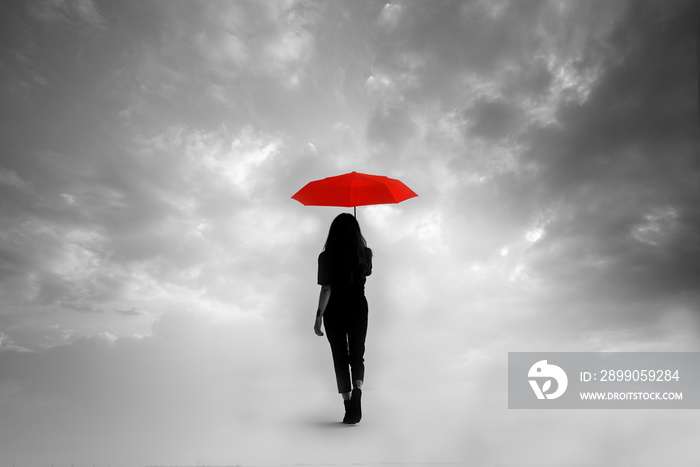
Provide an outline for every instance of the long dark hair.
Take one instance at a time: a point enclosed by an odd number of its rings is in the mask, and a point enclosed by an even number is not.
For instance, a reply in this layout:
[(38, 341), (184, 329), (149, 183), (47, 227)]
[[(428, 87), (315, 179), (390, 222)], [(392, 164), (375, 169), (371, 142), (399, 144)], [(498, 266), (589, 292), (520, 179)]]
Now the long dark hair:
[(361, 232), (359, 224), (354, 216), (348, 213), (342, 213), (335, 218), (331, 224), (326, 242), (325, 243), (324, 250), (332, 254), (341, 256), (347, 258), (353, 263), (364, 267), (368, 265), (371, 258), (371, 250), (367, 247), (367, 243)]

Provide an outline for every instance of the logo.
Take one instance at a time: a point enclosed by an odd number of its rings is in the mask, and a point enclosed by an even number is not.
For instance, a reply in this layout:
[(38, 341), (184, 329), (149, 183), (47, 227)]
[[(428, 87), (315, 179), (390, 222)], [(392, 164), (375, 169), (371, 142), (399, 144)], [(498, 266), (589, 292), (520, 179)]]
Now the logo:
[[(532, 365), (528, 373), (529, 382), (538, 399), (555, 399), (561, 396), (566, 390), (568, 383), (568, 379), (566, 373), (558, 366), (552, 364), (548, 364), (546, 360), (541, 360)], [(549, 393), (552, 385), (552, 380), (556, 381), (556, 388), (553, 392)], [(541, 387), (538, 380), (543, 380)]]

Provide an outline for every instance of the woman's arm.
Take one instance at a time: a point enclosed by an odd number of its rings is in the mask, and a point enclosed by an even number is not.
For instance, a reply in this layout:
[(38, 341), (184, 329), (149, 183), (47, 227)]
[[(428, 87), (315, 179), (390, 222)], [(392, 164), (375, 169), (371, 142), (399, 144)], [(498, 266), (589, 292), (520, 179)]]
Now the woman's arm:
[(322, 317), (325, 312), (330, 297), (331, 291), (331, 285), (323, 285), (320, 292), (318, 308), (315, 320), (314, 330), (316, 335), (320, 336), (324, 335), (321, 329)]

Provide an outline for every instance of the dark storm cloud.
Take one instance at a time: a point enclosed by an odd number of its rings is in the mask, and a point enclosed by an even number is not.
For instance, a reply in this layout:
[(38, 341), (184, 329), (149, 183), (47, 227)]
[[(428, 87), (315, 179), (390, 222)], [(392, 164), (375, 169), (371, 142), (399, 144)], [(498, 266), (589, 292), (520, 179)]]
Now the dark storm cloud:
[[(62, 303), (81, 310), (144, 309), (141, 303), (129, 303), (138, 281), (146, 281), (154, 292), (160, 284), (175, 285), (234, 302), (233, 279), (251, 269), (252, 297), (268, 273), (289, 267), (301, 254), (279, 254), (292, 244), (281, 234), (295, 215), (304, 218), (298, 230), (309, 236), (311, 220), (289, 197), (307, 181), (365, 165), (372, 171), (409, 176), (422, 191), (412, 215), (430, 240), (464, 256), (451, 257), (455, 268), (499, 260), (530, 231), (547, 231), (521, 261), (556, 287), (589, 272), (587, 263), (570, 260), (583, 252), (607, 274), (632, 283), (672, 283), (654, 280), (657, 269), (690, 284), (697, 272), (691, 255), (697, 223), (690, 213), (698, 195), (692, 187), (696, 171), (691, 126), (693, 107), (684, 98), (692, 91), (692, 29), (685, 22), (690, 4), (612, 3), (598, 9), (587, 4), (428, 2), (346, 5), (235, 3), (219, 9), (208, 4), (99, 5), (102, 24), (114, 32), (61, 29), (97, 4), (55, 2), (50, 8), (72, 8), (71, 19), (39, 20), (15, 3), (16, 25), (9, 28), (9, 42), (16, 54), (6, 56), (5, 97), (18, 118), (5, 119), (1, 130), (10, 137), (0, 169), (4, 216), (14, 228), (5, 236), (2, 273), (22, 295), (43, 304)], [(340, 30), (357, 33), (340, 42), (336, 29), (317, 19), (325, 13)], [(597, 279), (589, 278), (577, 290), (595, 290)], [(312, 238), (303, 239), (304, 254), (311, 255)], [(23, 88), (25, 102), (10, 92)], [(636, 279), (619, 271), (639, 271)], [(248, 296), (240, 304), (261, 303)], [(114, 21), (124, 16), (142, 21)], [(89, 36), (91, 46), (78, 47)], [(260, 225), (270, 230), (256, 236)]]
[(621, 2), (610, 3), (600, 10), (585, 2), (566, 2), (557, 6), (541, 1), (515, 2), (431, 2), (412, 1), (385, 5), (384, 14), (394, 17), (392, 21), (380, 22), (375, 41), (378, 53), (374, 69), (387, 71), (397, 76), (402, 76), (408, 85), (403, 92), (417, 100), (439, 97), (446, 108), (458, 107), (464, 99), (475, 92), (474, 83), (467, 80), (471, 76), (479, 76), (494, 82), (511, 75), (503, 90), (511, 96), (527, 94), (537, 96), (546, 93), (552, 81), (551, 71), (545, 61), (560, 54), (577, 60), (578, 51), (583, 44), (616, 18)]
[[(564, 307), (578, 324), (569, 330), (565, 320), (557, 320), (558, 334), (578, 328), (579, 336), (594, 335), (607, 327), (641, 329), (673, 314), (673, 309), (697, 315), (698, 247), (698, 171), (696, 35), (697, 6), (693, 3), (614, 2), (599, 10), (590, 4), (564, 3), (558, 10), (535, 2), (527, 9), (517, 2), (496, 7), (402, 2), (386, 7), (378, 23), (379, 51), (368, 86), (388, 102), (398, 102), (413, 121), (420, 121), (425, 146), (401, 148), (397, 128), (401, 128), (399, 114), (373, 113), (367, 136), (391, 145), (395, 164), (409, 163), (440, 181), (420, 194), (442, 200), (434, 208), (446, 218), (442, 238), (458, 256), (453, 268), (464, 269), (472, 262), (492, 262), (520, 250), (521, 270), (543, 287), (542, 316), (549, 316)], [(470, 20), (471, 29), (454, 27), (448, 35), (428, 26), (439, 16), (441, 25)], [(424, 98), (443, 95), (441, 110), (431, 121)], [(436, 173), (422, 154), (444, 161), (451, 171)], [(476, 52), (468, 46), (474, 37), (482, 37), (484, 46)], [(420, 108), (422, 119), (416, 119), (415, 108)], [(517, 246), (530, 237), (522, 251)], [(687, 322), (697, 330), (698, 320)]]
[[(547, 237), (534, 248), (538, 273), (548, 277), (566, 277), (580, 285), (575, 289), (584, 297), (613, 297), (657, 299), (680, 297), (693, 292), (700, 275), (697, 205), (700, 200), (700, 189), (695, 181), (700, 171), (696, 103), (691, 98), (697, 91), (696, 49), (697, 5), (691, 2), (664, 4), (649, 2), (632, 2), (625, 19), (610, 34), (604, 59), (605, 69), (584, 105), (564, 104), (558, 110), (558, 124), (534, 131), (530, 148), (525, 153), (524, 164), (534, 163), (538, 175), (534, 183), (543, 203), (550, 202), (559, 212), (547, 227)], [(639, 232), (654, 231), (658, 237), (647, 241)]]
[[(199, 221), (189, 221), (193, 210), (210, 200), (230, 203), (237, 196), (212, 177), (207, 169), (186, 167), (194, 161), (184, 155), (185, 146), (170, 142), (178, 136), (162, 135), (170, 120), (166, 119), (153, 128), (154, 121), (175, 113), (192, 117), (191, 113), (157, 104), (149, 109), (149, 86), (172, 86), (185, 83), (188, 72), (170, 74), (174, 82), (148, 72), (148, 67), (123, 66), (128, 61), (142, 56), (143, 49), (137, 38), (148, 44), (153, 33), (140, 28), (145, 21), (157, 22), (167, 16), (162, 10), (139, 6), (131, 8), (106, 5), (105, 17), (112, 19), (125, 14), (136, 21), (109, 22), (112, 35), (83, 29), (73, 23), (81, 18), (97, 22), (99, 14), (91, 2), (6, 3), (7, 15), (3, 15), (10, 37), (3, 65), (12, 71), (4, 80), (5, 101), (13, 113), (5, 113), (1, 128), (7, 139), (0, 164), (3, 216), (10, 228), (4, 237), (3, 280), (12, 286), (8, 293), (31, 307), (55, 306), (77, 311), (103, 311), (114, 306), (132, 306), (128, 301), (120, 305), (138, 281), (133, 274), (160, 278), (168, 282), (183, 283), (183, 273), (210, 256), (211, 249), (191, 234)], [(142, 86), (132, 87), (131, 78), (140, 78)], [(155, 61), (155, 69), (168, 71)], [(191, 201), (206, 191), (198, 203)]]

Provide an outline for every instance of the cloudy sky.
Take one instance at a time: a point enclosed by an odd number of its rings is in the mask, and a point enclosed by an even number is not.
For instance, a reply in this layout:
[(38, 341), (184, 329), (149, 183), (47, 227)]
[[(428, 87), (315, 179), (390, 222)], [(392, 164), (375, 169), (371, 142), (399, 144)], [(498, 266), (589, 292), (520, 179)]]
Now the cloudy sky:
[[(507, 409), (507, 353), (519, 351), (700, 351), (700, 178), (697, 49), (698, 4), (689, 0), (580, 2), (513, 1), (183, 1), (13, 0), (0, 3), (0, 440), (0, 465), (144, 465), (451, 462), (479, 465), (697, 465), (700, 423), (694, 410), (515, 411)], [(336, 393), (328, 345), (311, 331), (317, 302), (316, 261), (331, 221), (343, 208), (305, 207), (289, 198), (308, 181), (355, 170), (400, 179), (420, 195), (401, 204), (358, 208), (358, 218), (376, 258), (367, 287), (370, 315), (364, 421), (355, 428), (339, 429), (342, 405)]]

